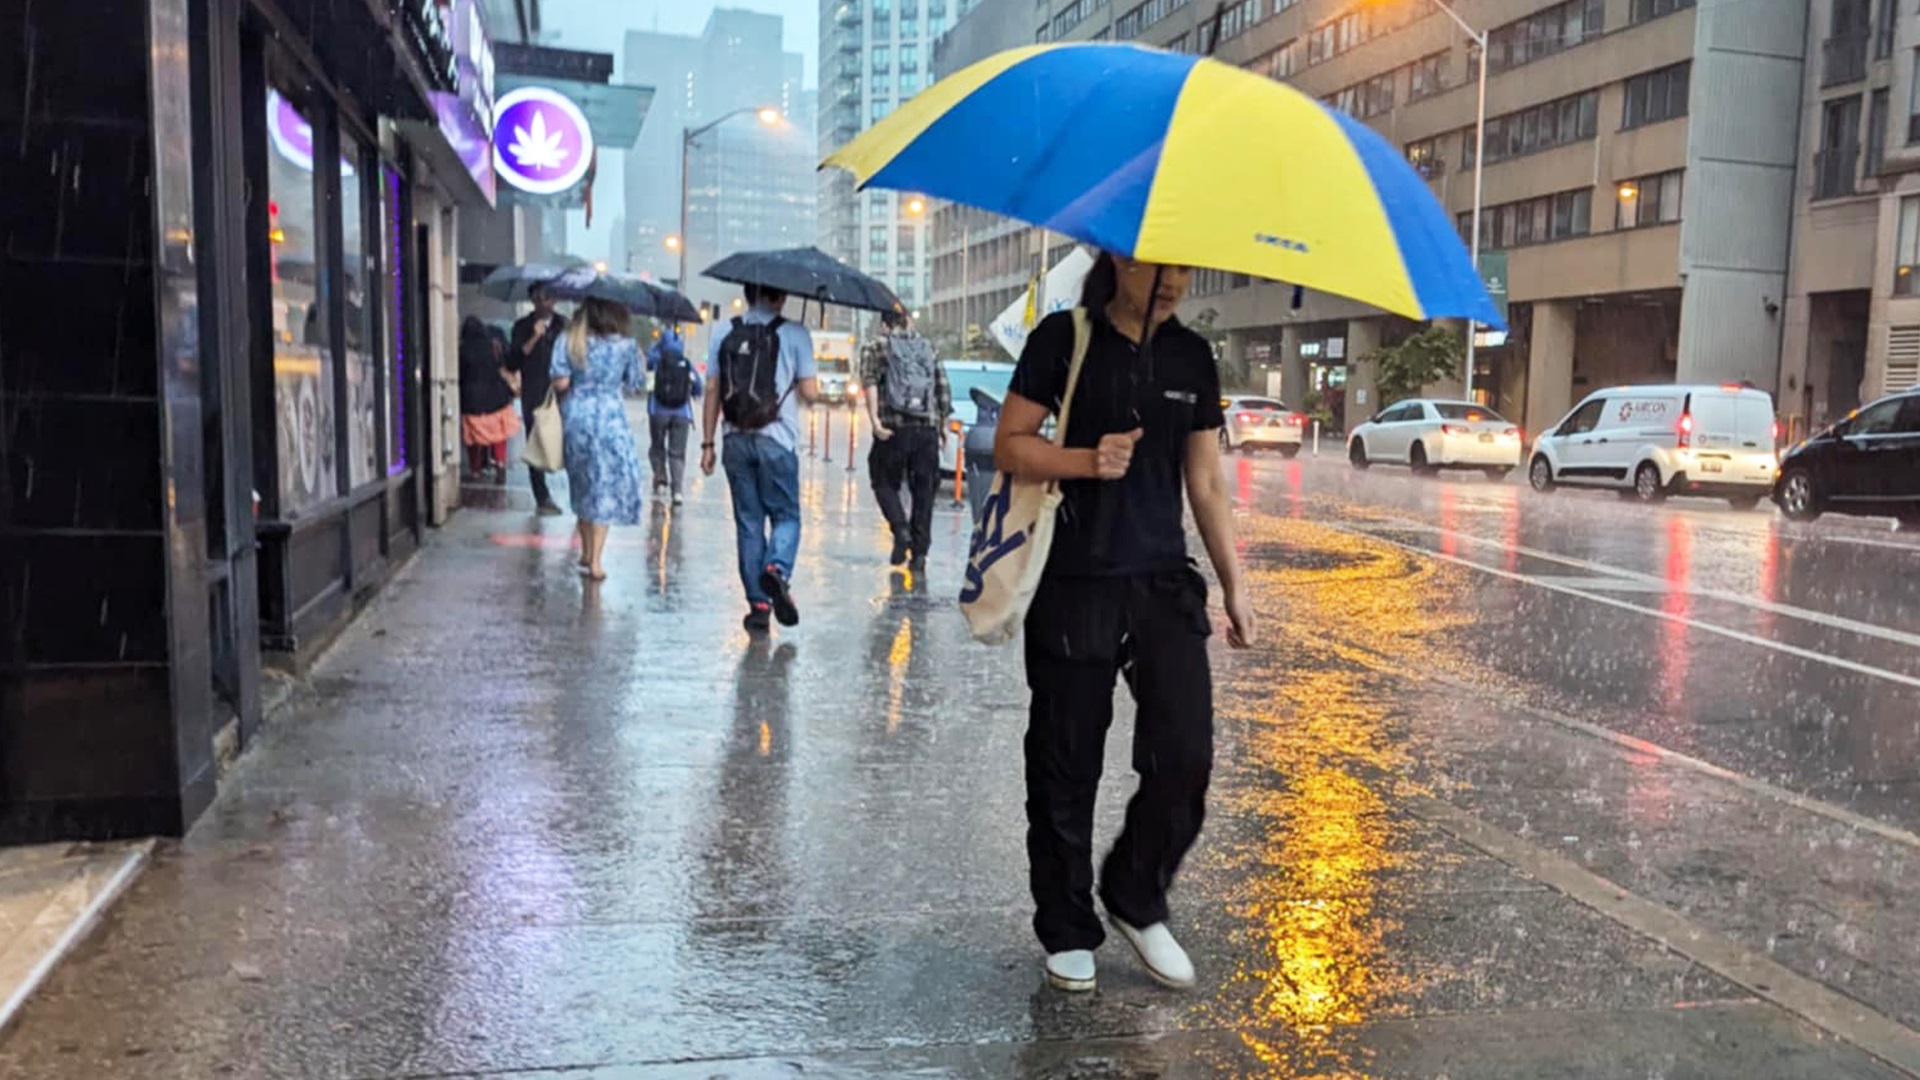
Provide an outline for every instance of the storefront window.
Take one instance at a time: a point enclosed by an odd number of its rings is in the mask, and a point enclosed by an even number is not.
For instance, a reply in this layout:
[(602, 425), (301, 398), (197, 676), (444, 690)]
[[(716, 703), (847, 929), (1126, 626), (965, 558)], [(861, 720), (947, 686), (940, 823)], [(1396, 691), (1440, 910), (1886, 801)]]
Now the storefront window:
[(403, 213), (401, 180), (398, 172), (389, 165), (382, 168), (384, 241), (382, 247), (386, 271), (382, 289), (383, 319), (388, 347), (388, 376), (385, 389), (388, 459), (388, 475), (396, 475), (408, 468), (406, 411), (410, 384), (408, 370), (411, 359), (407, 345), (403, 319), (406, 291), (404, 247), (407, 235)]
[(379, 294), (371, 288), (373, 280), (365, 234), (364, 172), (359, 166), (363, 159), (359, 146), (351, 137), (342, 134), (339, 167), (342, 228), (342, 286), (347, 326), (344, 334), (349, 416), (348, 436), (349, 482), (354, 489), (386, 474), (378, 461), (378, 435), (384, 411), (378, 393), (377, 355), (369, 329), (373, 303), (379, 302)]
[(266, 105), (272, 151), (268, 155), (269, 228), (280, 514), (288, 518), (338, 496), (333, 405), (333, 364), (328, 346), (328, 319), (319, 298), (313, 165), (313, 130), (307, 118), (283, 95), (270, 91)]

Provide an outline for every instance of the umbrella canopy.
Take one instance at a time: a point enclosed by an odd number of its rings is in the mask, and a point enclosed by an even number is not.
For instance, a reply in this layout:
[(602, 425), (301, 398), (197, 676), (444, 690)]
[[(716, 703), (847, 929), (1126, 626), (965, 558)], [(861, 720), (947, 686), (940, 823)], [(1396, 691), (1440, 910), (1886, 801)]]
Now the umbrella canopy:
[(1503, 326), (1448, 214), (1401, 153), (1365, 125), (1283, 84), (1216, 61), (1129, 44), (1086, 43), (1024, 47), (992, 56), (933, 85), (830, 156), (823, 165), (849, 169), (862, 186), (922, 193), (1028, 221), (1104, 249), (1151, 262), (1245, 273), (1343, 296), (1412, 318), (1457, 317)]
[(480, 287), (481, 294), (492, 299), (513, 302), (524, 302), (530, 299), (529, 293), (534, 286), (552, 282), (569, 271), (569, 266), (553, 264), (526, 264), (515, 266), (501, 266), (485, 278)]
[(728, 256), (704, 271), (705, 276), (730, 283), (771, 287), (799, 299), (881, 312), (906, 310), (896, 295), (880, 281), (826, 254), (814, 246), (763, 252), (743, 252)]
[(579, 267), (567, 271), (548, 283), (555, 297), (566, 300), (599, 299), (621, 304), (636, 314), (674, 322), (701, 322), (698, 310), (688, 298), (677, 292), (630, 274), (596, 271), (590, 267)]

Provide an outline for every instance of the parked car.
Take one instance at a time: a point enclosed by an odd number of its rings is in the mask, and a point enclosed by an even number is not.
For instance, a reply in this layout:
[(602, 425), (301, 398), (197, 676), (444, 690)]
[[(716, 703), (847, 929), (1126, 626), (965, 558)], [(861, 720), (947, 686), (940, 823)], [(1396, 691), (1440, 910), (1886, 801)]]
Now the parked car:
[(947, 420), (948, 437), (941, 455), (943, 483), (951, 484), (956, 470), (960, 471), (971, 502), (974, 491), (983, 496), (993, 471), (992, 446), (1000, 407), (1003, 403), (1014, 372), (1014, 364), (994, 361), (950, 360), (943, 362), (952, 398), (952, 411)]
[(1260, 449), (1275, 450), (1290, 459), (1299, 453), (1303, 442), (1307, 418), (1280, 401), (1270, 398), (1240, 396), (1223, 398), (1221, 402), (1226, 421), (1219, 435), (1222, 450), (1246, 453)]
[(1772, 497), (1789, 519), (1810, 521), (1826, 513), (1897, 518), (1904, 529), (1920, 529), (1920, 387), (1875, 401), (1789, 450), (1781, 462)]
[(1623, 386), (1591, 393), (1560, 424), (1537, 439), (1529, 464), (1529, 480), (1535, 491), (1546, 492), (1561, 484), (1616, 489), (1647, 502), (1658, 502), (1672, 495), (1719, 497), (1742, 509), (1753, 507), (1773, 489), (1776, 478), (1778, 426), (1771, 397), (1765, 391), (1729, 383), (1717, 386)]
[(1348, 438), (1350, 464), (1362, 471), (1377, 463), (1406, 464), (1417, 474), (1430, 474), (1443, 469), (1472, 469), (1484, 472), (1490, 479), (1502, 480), (1521, 462), (1522, 434), (1518, 427), (1491, 409), (1471, 402), (1416, 398), (1394, 404), (1356, 427)]

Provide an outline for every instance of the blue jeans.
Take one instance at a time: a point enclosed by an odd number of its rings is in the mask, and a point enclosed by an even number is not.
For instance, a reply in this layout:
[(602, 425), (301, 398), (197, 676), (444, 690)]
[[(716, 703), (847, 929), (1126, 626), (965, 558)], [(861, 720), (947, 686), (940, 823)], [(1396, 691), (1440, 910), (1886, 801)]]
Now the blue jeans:
[(729, 482), (737, 531), (739, 571), (748, 601), (754, 605), (769, 602), (759, 578), (768, 565), (778, 568), (783, 576), (791, 577), (801, 534), (799, 511), (799, 467), (797, 454), (766, 435), (729, 432), (723, 439), (722, 462)]

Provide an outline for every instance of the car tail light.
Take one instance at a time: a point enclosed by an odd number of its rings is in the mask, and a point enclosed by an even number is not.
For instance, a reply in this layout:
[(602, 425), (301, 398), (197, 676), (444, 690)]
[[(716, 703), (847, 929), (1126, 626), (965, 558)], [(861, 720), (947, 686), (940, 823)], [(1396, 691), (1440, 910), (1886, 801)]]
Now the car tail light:
[(1290, 418), (1293, 424), (1301, 426), (1305, 426), (1308, 422), (1308, 418), (1305, 414), (1295, 413)]
[(1442, 432), (1447, 435), (1465, 435), (1471, 433), (1470, 429), (1462, 425), (1448, 424), (1442, 425)]
[(1243, 412), (1238, 414), (1237, 419), (1243, 424), (1254, 424), (1259, 422), (1260, 418), (1260, 414), (1249, 412)]
[(1777, 445), (1781, 437), (1781, 426), (1777, 418), (1771, 423), (1770, 430), (1771, 440)]
[(1687, 448), (1691, 446), (1694, 427), (1694, 422), (1690, 413), (1683, 413), (1678, 423), (1677, 432), (1677, 445), (1681, 448)]
[(1508, 427), (1502, 432), (1503, 436), (1515, 439), (1520, 439), (1523, 433), (1519, 427)]

